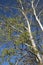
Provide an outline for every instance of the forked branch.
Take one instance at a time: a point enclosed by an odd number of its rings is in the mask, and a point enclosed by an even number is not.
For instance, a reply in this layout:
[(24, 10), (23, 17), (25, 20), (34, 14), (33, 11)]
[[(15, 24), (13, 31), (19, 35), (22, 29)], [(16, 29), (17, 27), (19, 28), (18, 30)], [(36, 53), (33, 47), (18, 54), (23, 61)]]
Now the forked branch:
[[(35, 43), (31, 32), (31, 28), (29, 22), (28, 17), (27, 17), (25, 12), (24, 11), (23, 5), (21, 8), (22, 8), (22, 11), (21, 11), (26, 20), (28, 27), (28, 31), (30, 35), (31, 42), (34, 50), (37, 51), (39, 50), (36, 48), (36, 44)], [(38, 54), (36, 54), (40, 61), (41, 63), (41, 58), (39, 52), (36, 53)], [(20, 4), (22, 5), (22, 1), (20, 0)], [(33, 8), (33, 5), (32, 6)]]
[(36, 19), (36, 20), (38, 23), (42, 31), (43, 31), (43, 27), (40, 21), (40, 18), (39, 20), (37, 14), (36, 16), (36, 11), (33, 3), (34, 3), (32, 0), (31, 4), (32, 2), (32, 7), (34, 15)]

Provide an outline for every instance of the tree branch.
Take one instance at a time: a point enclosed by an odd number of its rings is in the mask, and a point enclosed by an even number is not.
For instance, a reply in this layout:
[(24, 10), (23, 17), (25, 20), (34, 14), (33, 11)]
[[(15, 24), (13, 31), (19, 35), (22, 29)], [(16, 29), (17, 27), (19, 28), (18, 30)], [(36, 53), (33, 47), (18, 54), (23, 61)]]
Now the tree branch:
[(42, 31), (43, 31), (43, 27), (39, 19), (38, 20), (38, 16), (36, 14), (35, 8), (33, 4), (34, 2), (32, 0), (31, 4), (32, 2), (32, 7), (34, 15)]
[(39, 12), (38, 16), (38, 18), (43, 11), (43, 9)]
[(35, 6), (36, 9), (40, 0), (38, 0)]
[[(21, 11), (25, 18), (28, 26), (28, 31), (30, 35), (31, 42), (34, 50), (37, 51), (36, 45), (33, 38), (31, 31), (31, 27), (30, 26), (29, 21), (24, 11), (23, 12), (24, 9)], [(41, 63), (41, 58), (39, 52), (36, 53), (38, 54), (36, 54), (40, 61)], [(21, 2), (22, 4), (22, 1)], [(33, 8), (33, 5), (32, 6)], [(22, 7), (23, 9), (23, 6)]]

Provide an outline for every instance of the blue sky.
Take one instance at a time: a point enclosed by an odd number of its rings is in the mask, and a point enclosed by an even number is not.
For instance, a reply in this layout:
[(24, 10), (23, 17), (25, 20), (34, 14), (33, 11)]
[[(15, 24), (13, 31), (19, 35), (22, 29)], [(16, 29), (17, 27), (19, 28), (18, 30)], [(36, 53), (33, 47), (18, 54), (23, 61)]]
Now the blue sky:
[[(13, 7), (17, 6), (17, 0), (0, 0), (0, 8), (1, 6), (0, 11), (0, 16), (2, 14), (3, 16), (3, 14), (7, 16), (7, 17), (11, 17), (11, 15), (10, 11), (5, 11), (4, 12), (3, 7), (8, 6)], [(43, 0), (40, 0), (38, 5), (42, 5), (40, 6), (38, 6), (38, 8), (41, 7), (43, 8)], [(13, 9), (12, 7), (13, 14), (16, 14), (17, 13), (17, 9)], [(37, 0), (35, 0), (35, 3), (37, 3)], [(28, 0), (28, 1), (29, 1), (30, 0)], [(1, 8), (2, 8), (2, 9), (1, 10)], [(40, 12), (40, 9), (39, 10)]]

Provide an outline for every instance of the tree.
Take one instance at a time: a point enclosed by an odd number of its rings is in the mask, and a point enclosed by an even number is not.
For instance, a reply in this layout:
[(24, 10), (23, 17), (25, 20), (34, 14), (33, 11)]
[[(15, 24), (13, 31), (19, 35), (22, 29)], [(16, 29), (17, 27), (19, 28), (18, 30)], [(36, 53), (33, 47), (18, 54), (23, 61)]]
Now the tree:
[[(30, 13), (35, 16), (36, 21), (37, 21), (42, 31), (43, 31), (43, 28), (42, 25), (36, 14), (36, 12), (34, 7), (34, 1), (33, 0), (28, 2), (28, 3), (25, 0), (23, 1), (23, 0), (17, 0), (18, 3), (17, 4), (18, 4), (18, 7), (13, 7), (15, 9), (19, 10), (19, 12), (18, 12), (19, 14), (15, 16), (15, 19), (11, 8), (11, 13), (13, 15), (13, 18), (7, 18), (7, 17), (4, 17), (2, 16), (3, 17), (2, 19), (3, 19), (4, 23), (2, 22), (0, 24), (2, 26), (2, 28), (0, 28), (0, 31), (1, 31), (1, 36), (2, 37), (1, 40), (0, 40), (1, 42), (6, 42), (6, 41), (13, 41), (13, 43), (19, 45), (20, 43), (23, 44), (27, 46), (30, 48), (30, 52), (34, 54), (37, 61), (41, 63), (42, 61), (41, 57), (40, 57), (40, 53), (39, 50), (37, 48), (35, 41), (34, 41), (33, 35), (32, 35), (32, 31), (31, 31), (31, 24), (32, 24), (32, 21), (31, 20), (29, 20), (28, 15), (26, 14)], [(10, 50), (7, 50), (5, 49), (4, 54), (2, 53), (3, 55), (5, 55), (7, 54), (10, 55), (11, 52), (13, 54), (14, 52), (13, 51), (15, 50), (11, 49), (12, 50), (12, 52)], [(5, 12), (7, 10), (9, 11), (10, 7), (5, 7)], [(16, 63), (16, 65), (18, 64), (18, 59)], [(40, 1), (38, 0), (37, 5), (36, 6), (37, 8), (38, 2)], [(11, 34), (14, 33), (14, 35)], [(3, 39), (3, 37), (5, 38)], [(28, 4), (28, 7), (27, 7)], [(29, 3), (29, 2), (31, 2)], [(5, 27), (3, 28), (3, 27)], [(25, 55), (23, 57), (24, 57)], [(26, 5), (26, 6), (25, 5)], [(27, 7), (27, 8), (26, 8)], [(29, 7), (29, 8), (28, 8)], [(20, 60), (20, 59), (19, 60)]]

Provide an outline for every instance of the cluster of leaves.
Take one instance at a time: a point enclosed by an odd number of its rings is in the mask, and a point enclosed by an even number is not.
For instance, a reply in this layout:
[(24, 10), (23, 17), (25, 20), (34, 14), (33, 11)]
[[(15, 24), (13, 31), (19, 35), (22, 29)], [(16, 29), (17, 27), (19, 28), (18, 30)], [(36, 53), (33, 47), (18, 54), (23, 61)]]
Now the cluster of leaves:
[[(3, 32), (4, 32), (5, 39), (4, 40), (2, 39), (3, 41), (13, 41), (16, 45), (22, 44), (22, 43), (24, 44), (26, 43), (30, 45), (31, 48), (31, 40), (30, 40), (30, 37), (28, 31), (25, 29), (25, 25), (24, 22), (19, 22), (17, 18), (5, 18), (5, 21), (4, 21), (4, 28), (1, 28), (1, 30), (0, 30), (2, 33), (1, 34), (2, 34), (1, 36), (3, 37)], [(15, 32), (15, 31), (18, 32), (18, 38), (17, 35), (16, 36), (14, 35), (12, 36), (13, 32)], [(3, 25), (1, 25), (3, 27)], [(2, 30), (2, 31), (1, 30)], [(20, 34), (19, 34), (20, 33)]]
[(22, 32), (24, 33), (20, 34), (19, 38), (14, 42), (17, 44), (24, 43), (22, 44), (26, 43), (31, 44), (31, 42), (29, 38), (30, 38), (29, 35), (29, 33), (27, 32)]
[(11, 55), (15, 54), (15, 52), (14, 48), (7, 49), (5, 48), (2, 52), (2, 57), (9, 55)]
[[(33, 49), (31, 43), (30, 37), (28, 32), (25, 28), (25, 27), (24, 23), (20, 22), (19, 22), (17, 18), (6, 18), (4, 22), (5, 22), (4, 27), (6, 28), (0, 28), (1, 35), (2, 37), (2, 41), (4, 41), (8, 40), (6, 41), (11, 41), (15, 42), (13, 43), (17, 45), (21, 44), (25, 44), (26, 43), (30, 45), (29, 47), (33, 52)], [(16, 34), (16, 37), (14, 34), (12, 37), (13, 31), (15, 34), (15, 30), (18, 34), (18, 38)], [(5, 38), (4, 40), (3, 39), (3, 34)], [(2, 23), (1, 26), (3, 27)], [(19, 33), (20, 33), (20, 34), (19, 35)]]
[[(8, 18), (7, 21), (11, 27), (12, 29), (12, 31), (16, 32), (15, 31), (20, 33), (19, 36), (20, 37), (16, 37), (18, 38), (14, 41), (17, 45), (21, 43), (26, 43), (31, 44), (31, 43), (28, 31), (26, 31), (24, 23), (20, 22), (18, 22), (18, 19), (12, 18)], [(15, 37), (15, 36), (14, 35), (14, 37)]]
[[(17, 19), (13, 18), (5, 18), (7, 19), (3, 20), (4, 22), (5, 23), (1, 22), (3, 23), (0, 23), (0, 36), (1, 36), (3, 41), (7, 41), (9, 41), (13, 39), (11, 35), (12, 35), (12, 33), (16, 31), (17, 32), (24, 34), (24, 33), (26, 30), (24, 24), (25, 23), (18, 22)], [(4, 35), (5, 39), (5, 40), (3, 38)], [(0, 39), (0, 41), (1, 41), (1, 40)]]

